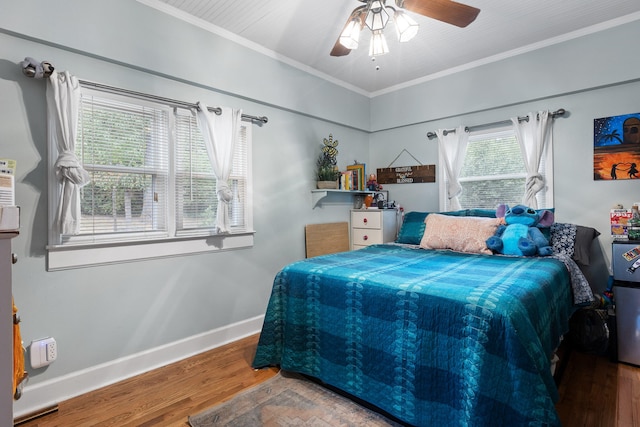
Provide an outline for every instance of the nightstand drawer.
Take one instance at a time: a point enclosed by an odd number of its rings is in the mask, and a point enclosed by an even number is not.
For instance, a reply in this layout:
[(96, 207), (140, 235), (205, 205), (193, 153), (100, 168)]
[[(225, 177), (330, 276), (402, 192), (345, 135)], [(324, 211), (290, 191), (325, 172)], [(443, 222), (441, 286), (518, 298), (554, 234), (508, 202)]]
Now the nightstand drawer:
[(382, 212), (373, 210), (371, 211), (352, 211), (351, 222), (351, 227), (356, 228), (381, 229), (382, 225), (382, 220), (381, 222)]
[(359, 245), (362, 246), (366, 246), (374, 244), (379, 244), (383, 243), (383, 233), (381, 229), (352, 228), (352, 242), (353, 246)]
[(359, 249), (366, 246), (391, 242), (395, 240), (397, 229), (397, 210), (385, 209), (372, 209), (368, 210), (351, 210), (351, 249)]

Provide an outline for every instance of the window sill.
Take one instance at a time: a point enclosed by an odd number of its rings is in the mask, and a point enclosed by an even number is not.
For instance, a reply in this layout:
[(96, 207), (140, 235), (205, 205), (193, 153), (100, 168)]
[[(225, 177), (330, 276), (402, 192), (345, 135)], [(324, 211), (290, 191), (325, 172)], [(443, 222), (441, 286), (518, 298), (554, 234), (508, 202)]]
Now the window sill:
[(253, 247), (254, 232), (238, 234), (231, 234), (190, 238), (179, 238), (164, 240), (137, 242), (81, 245), (51, 246), (47, 247), (47, 271), (54, 271), (145, 260), (230, 250)]

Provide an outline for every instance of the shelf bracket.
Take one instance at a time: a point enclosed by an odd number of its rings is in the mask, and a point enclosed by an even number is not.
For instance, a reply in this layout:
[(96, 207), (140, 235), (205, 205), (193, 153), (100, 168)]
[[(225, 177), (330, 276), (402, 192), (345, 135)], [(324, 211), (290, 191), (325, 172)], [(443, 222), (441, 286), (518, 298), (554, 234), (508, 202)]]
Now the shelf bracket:
[(316, 208), (322, 199), (326, 197), (328, 193), (327, 190), (312, 190), (312, 208)]

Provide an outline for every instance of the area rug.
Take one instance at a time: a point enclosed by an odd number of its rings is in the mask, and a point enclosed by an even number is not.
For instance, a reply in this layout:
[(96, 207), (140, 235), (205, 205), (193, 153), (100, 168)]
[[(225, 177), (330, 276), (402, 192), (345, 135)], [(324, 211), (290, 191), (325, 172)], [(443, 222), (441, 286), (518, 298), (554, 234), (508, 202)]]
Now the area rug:
[(243, 427), (276, 426), (280, 427), (307, 426), (319, 427), (338, 426), (375, 426), (384, 427), (391, 426), (398, 427), (402, 425), (300, 375), (281, 371), (277, 375), (221, 404), (187, 419), (192, 427), (226, 426)]

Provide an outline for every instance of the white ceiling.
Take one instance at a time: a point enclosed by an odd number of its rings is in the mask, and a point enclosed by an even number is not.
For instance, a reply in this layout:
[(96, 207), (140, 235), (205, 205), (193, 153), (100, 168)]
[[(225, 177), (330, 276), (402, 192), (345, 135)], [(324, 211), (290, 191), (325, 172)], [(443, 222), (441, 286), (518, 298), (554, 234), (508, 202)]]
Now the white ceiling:
[(368, 36), (363, 32), (359, 48), (342, 57), (331, 57), (329, 54), (351, 11), (362, 3), (356, 0), (137, 0), (148, 5), (272, 56), (367, 95), (376, 95), (457, 70), (492, 61), (628, 22), (640, 20), (640, 0), (460, 0), (465, 4), (481, 9), (477, 19), (466, 28), (461, 28), (410, 12), (421, 27), (414, 40), (401, 44), (396, 41), (393, 26), (389, 25), (386, 30), (390, 53), (372, 60), (368, 56)]

